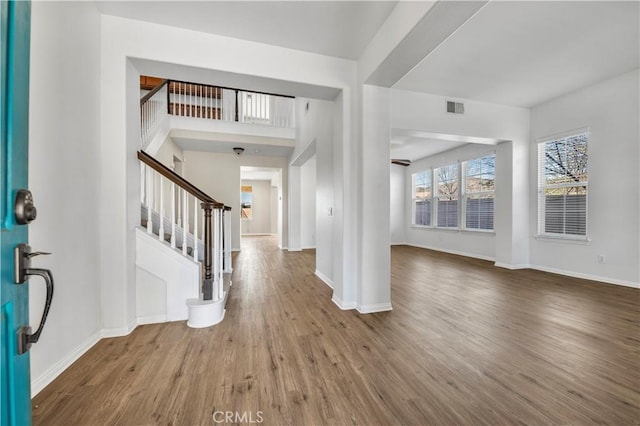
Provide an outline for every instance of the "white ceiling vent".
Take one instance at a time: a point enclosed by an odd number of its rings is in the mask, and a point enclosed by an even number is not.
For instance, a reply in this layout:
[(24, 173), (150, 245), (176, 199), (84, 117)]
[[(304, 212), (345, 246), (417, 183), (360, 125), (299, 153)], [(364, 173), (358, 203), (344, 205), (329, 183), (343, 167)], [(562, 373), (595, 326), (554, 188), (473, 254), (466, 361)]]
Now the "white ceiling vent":
[(447, 101), (447, 112), (450, 113), (460, 114), (464, 114), (464, 104), (459, 102)]

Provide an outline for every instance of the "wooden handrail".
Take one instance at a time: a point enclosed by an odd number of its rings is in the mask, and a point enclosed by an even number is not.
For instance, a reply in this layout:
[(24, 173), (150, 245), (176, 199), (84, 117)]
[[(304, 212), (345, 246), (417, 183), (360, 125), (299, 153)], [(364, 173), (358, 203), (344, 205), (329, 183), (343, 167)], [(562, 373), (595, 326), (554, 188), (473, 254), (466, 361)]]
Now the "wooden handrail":
[(140, 101), (140, 105), (142, 105), (146, 102), (154, 95), (160, 90), (161, 90), (163, 86), (169, 83), (169, 80), (164, 80), (153, 89), (143, 97), (142, 97)]
[(212, 85), (203, 83), (195, 83), (186, 81), (176, 80), (168, 80), (172, 83), (187, 84), (204, 86), (208, 87), (215, 88), (230, 90), (238, 92), (244, 92), (253, 93), (272, 96), (286, 98), (295, 99), (295, 96), (289, 95), (285, 95), (267, 92), (258, 91), (245, 89), (241, 89), (229, 87)]
[(213, 208), (221, 209), (232, 208), (219, 202), (189, 182), (157, 160), (143, 151), (138, 151), (137, 156), (140, 161), (147, 165), (160, 174), (189, 193), (197, 198), (201, 201), (213, 204)]

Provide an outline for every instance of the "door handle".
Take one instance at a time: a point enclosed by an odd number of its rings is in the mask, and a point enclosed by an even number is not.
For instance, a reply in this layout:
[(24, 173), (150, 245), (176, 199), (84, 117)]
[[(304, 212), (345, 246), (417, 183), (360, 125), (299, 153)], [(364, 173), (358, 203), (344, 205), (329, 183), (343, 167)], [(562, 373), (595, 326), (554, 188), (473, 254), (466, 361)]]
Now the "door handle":
[(39, 276), (44, 279), (46, 286), (46, 299), (44, 309), (39, 326), (33, 334), (31, 326), (22, 326), (18, 331), (18, 354), (23, 354), (29, 350), (32, 344), (37, 343), (44, 327), (50, 308), (52, 301), (54, 289), (54, 281), (51, 271), (47, 269), (37, 268), (31, 268), (31, 258), (40, 255), (47, 255), (51, 253), (39, 252), (31, 252), (30, 246), (26, 244), (19, 244), (15, 249), (15, 280), (16, 284), (23, 284), (27, 282), (30, 276)]

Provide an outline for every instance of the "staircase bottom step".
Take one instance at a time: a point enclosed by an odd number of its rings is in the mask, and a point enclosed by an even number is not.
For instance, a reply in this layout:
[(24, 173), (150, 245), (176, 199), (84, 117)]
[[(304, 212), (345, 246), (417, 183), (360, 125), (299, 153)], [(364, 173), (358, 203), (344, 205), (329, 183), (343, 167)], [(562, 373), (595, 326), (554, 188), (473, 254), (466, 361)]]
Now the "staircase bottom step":
[(187, 325), (192, 328), (203, 328), (215, 325), (221, 322), (224, 318), (226, 301), (229, 293), (226, 291), (223, 298), (217, 301), (207, 301), (200, 299), (188, 299), (187, 302), (189, 314)]

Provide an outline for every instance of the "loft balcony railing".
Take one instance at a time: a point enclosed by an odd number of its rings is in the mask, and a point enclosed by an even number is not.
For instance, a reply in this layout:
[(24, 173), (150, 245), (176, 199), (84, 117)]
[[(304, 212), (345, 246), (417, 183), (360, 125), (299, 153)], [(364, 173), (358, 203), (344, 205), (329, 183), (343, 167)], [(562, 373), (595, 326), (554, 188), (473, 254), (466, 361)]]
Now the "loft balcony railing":
[(209, 120), (257, 124), (262, 125), (285, 128), (291, 128), (295, 127), (294, 116), (294, 97), (261, 92), (257, 92), (174, 80), (162, 80), (157, 86), (143, 97), (140, 102), (141, 114), (141, 136), (143, 148), (149, 143), (158, 130), (163, 120), (168, 116), (189, 117)]

